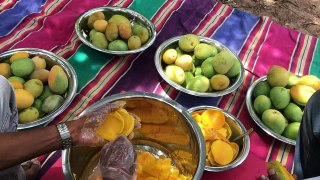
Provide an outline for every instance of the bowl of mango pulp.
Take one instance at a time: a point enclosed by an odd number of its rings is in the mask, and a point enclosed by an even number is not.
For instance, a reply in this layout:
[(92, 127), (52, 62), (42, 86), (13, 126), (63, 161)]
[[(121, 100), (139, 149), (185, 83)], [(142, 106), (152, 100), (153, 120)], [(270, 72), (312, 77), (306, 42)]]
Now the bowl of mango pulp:
[[(104, 98), (88, 107), (85, 111), (90, 111), (95, 108), (103, 106), (107, 103), (119, 101), (125, 102), (124, 109), (130, 113), (137, 115), (141, 120), (141, 128), (133, 130), (134, 135), (130, 141), (133, 145), (138, 156), (137, 167), (136, 171), (138, 177), (161, 178), (171, 172), (179, 172), (175, 175), (183, 176), (187, 179), (200, 179), (204, 170), (205, 162), (205, 146), (203, 136), (199, 127), (188, 112), (186, 108), (171, 100), (157, 94), (142, 92), (127, 92), (125, 93), (117, 94)], [(66, 179), (87, 179), (93, 172), (99, 160), (101, 147), (74, 147), (63, 151), (62, 157), (64, 174)], [(140, 156), (152, 163), (145, 164), (138, 160)], [(171, 169), (173, 170), (162, 171), (165, 169)]]
[(226, 171), (234, 168), (241, 164), (246, 158), (249, 152), (250, 146), (250, 141), (249, 136), (245, 136), (239, 140), (231, 141), (246, 131), (244, 126), (239, 119), (232, 115), (228, 112), (224, 110), (217, 107), (211, 106), (198, 106), (189, 109), (189, 111), (199, 126), (204, 136), (206, 147), (206, 161), (205, 170), (215, 172)]

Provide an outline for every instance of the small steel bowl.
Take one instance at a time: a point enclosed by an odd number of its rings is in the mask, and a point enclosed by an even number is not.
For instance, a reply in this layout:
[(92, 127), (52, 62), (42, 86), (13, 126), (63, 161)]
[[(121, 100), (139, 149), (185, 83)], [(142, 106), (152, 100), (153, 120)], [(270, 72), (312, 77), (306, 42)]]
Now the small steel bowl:
[(267, 76), (263, 76), (258, 79), (252, 84), (250, 86), (247, 92), (246, 97), (246, 105), (250, 115), (256, 124), (261, 128), (269, 135), (277, 139), (278, 140), (291, 145), (296, 145), (296, 141), (285, 137), (281, 135), (276, 133), (264, 124), (257, 114), (256, 114), (254, 109), (253, 108), (253, 104), (254, 100), (253, 95), (253, 91), (256, 86), (259, 82), (265, 81), (267, 80)]
[[(247, 135), (242, 138), (233, 142), (237, 143), (239, 146), (239, 151), (237, 156), (230, 164), (223, 166), (216, 167), (210, 166), (205, 166), (205, 170), (207, 171), (216, 172), (226, 171), (234, 168), (243, 163), (243, 162), (247, 157), (249, 153), (250, 147), (250, 139), (248, 135)], [(227, 117), (226, 120), (232, 131), (232, 136), (231, 134), (230, 140), (231, 140), (239, 136), (245, 132), (246, 132), (246, 128), (245, 127), (240, 120), (228, 112), (224, 110), (214, 106), (198, 106), (188, 109), (189, 113), (190, 113), (201, 110), (214, 109), (222, 111), (225, 115)]]
[(71, 64), (63, 58), (53, 53), (46, 50), (34, 48), (21, 48), (17, 49), (14, 49), (4, 52), (0, 54), (0, 62), (1, 62), (9, 58), (14, 54), (17, 52), (23, 51), (27, 52), (32, 56), (38, 56), (44, 58), (46, 61), (47, 68), (45, 69), (49, 69), (54, 65), (58, 65), (63, 68), (63, 69), (67, 75), (68, 79), (68, 84), (69, 84), (67, 92), (63, 95), (65, 99), (62, 105), (57, 109), (51, 113), (47, 114), (44, 116), (33, 122), (24, 124), (18, 124), (18, 130), (26, 129), (39, 126), (50, 122), (57, 116), (63, 112), (68, 106), (72, 101), (76, 93), (78, 83), (76, 73), (73, 68)]
[(217, 97), (225, 95), (230, 93), (237, 89), (240, 86), (244, 79), (244, 68), (242, 63), (238, 56), (235, 54), (227, 47), (221, 43), (217, 41), (207, 37), (199, 36), (199, 41), (205, 43), (214, 45), (218, 50), (218, 51), (225, 50), (226, 50), (232, 53), (235, 58), (239, 60), (241, 65), (240, 72), (236, 77), (230, 78), (230, 85), (227, 89), (219, 91), (209, 92), (207, 92), (203, 93), (190, 90), (187, 89), (171, 80), (165, 75), (164, 70), (165, 65), (162, 61), (162, 56), (165, 51), (170, 48), (173, 48), (178, 47), (178, 43), (179, 39), (183, 36), (177, 36), (172, 38), (171, 38), (162, 43), (157, 49), (156, 53), (155, 54), (155, 65), (158, 72), (163, 79), (169, 84), (176, 89), (188, 94), (201, 97)]
[[(153, 44), (155, 40), (156, 36), (156, 30), (154, 24), (148, 19), (144, 16), (132, 10), (126, 8), (107, 6), (103, 6), (105, 7), (100, 7), (92, 9), (89, 10), (81, 14), (77, 19), (75, 25), (75, 30), (78, 36), (82, 42), (91, 48), (96, 50), (102, 52), (115, 55), (124, 55), (137, 53), (143, 51)], [(128, 18), (131, 23), (131, 24), (138, 23), (142, 25), (148, 29), (149, 33), (149, 40), (138, 49), (125, 51), (114, 51), (97, 47), (92, 44), (89, 39), (89, 36), (90, 28), (87, 27), (87, 23), (89, 16), (96, 12), (103, 12), (105, 15), (106, 19), (109, 19), (112, 15), (117, 14), (122, 15)]]
[[(160, 114), (165, 113), (167, 118), (169, 118), (165, 123), (159, 124), (160, 126), (165, 125), (173, 128), (177, 128), (184, 133), (189, 140), (182, 144), (178, 142), (174, 143), (170, 142), (164, 137), (160, 137), (156, 140), (148, 137), (148, 133), (142, 133), (136, 129), (134, 131), (134, 138), (130, 140), (132, 143), (136, 151), (143, 150), (150, 152), (156, 156), (160, 156), (170, 157), (181, 173), (185, 175), (189, 175), (193, 177), (193, 179), (200, 179), (203, 173), (205, 164), (205, 147), (203, 135), (199, 127), (185, 108), (176, 102), (156, 94), (143, 92), (127, 92), (125, 93), (117, 94), (104, 98), (88, 107), (83, 113), (87, 112), (111, 102), (120, 101), (126, 102), (125, 109), (129, 112), (135, 113), (137, 115), (141, 118), (141, 128), (145, 125), (144, 117), (148, 116), (151, 119), (161, 119), (166, 118)], [(92, 172), (92, 170), (96, 167), (100, 155), (99, 154), (101, 147), (73, 147), (62, 152), (62, 159), (63, 171), (66, 179), (86, 179)], [(143, 114), (150, 114), (150, 110), (148, 107), (157, 109), (156, 113), (153, 113), (152, 117)], [(189, 158), (183, 158), (185, 157), (174, 152), (178, 151), (188, 153)], [(136, 113), (137, 111), (141, 112), (140, 116)], [(150, 123), (146, 123), (146, 125), (151, 125)]]

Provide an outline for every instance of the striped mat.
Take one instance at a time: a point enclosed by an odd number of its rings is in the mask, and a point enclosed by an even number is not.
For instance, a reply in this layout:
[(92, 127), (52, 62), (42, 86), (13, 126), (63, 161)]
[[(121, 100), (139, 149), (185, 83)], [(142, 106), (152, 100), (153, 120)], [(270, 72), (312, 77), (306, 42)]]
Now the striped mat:
[[(157, 93), (172, 99), (188, 108), (200, 105), (208, 105), (217, 106), (226, 110), (241, 120), (247, 129), (252, 127), (256, 130), (250, 135), (251, 147), (249, 155), (243, 164), (232, 170), (221, 173), (204, 172), (203, 179), (210, 179), (214, 177), (226, 179), (252, 179), (265, 172), (265, 162), (272, 160), (277, 160), (291, 169), (293, 168), (293, 158), (294, 146), (282, 143), (269, 136), (257, 126), (251, 118), (245, 105), (245, 95), (250, 85), (258, 78), (265, 75), (269, 67), (273, 65), (280, 65), (299, 75), (311, 74), (320, 76), (320, 46), (317, 38), (283, 27), (273, 21), (268, 17), (258, 17), (211, 0), (93, 0), (3, 0), (0, 6), (0, 52), (16, 48), (29, 47), (46, 49), (63, 57), (71, 63), (77, 73), (79, 84), (75, 98), (68, 108), (50, 124), (71, 120), (91, 104), (104, 97), (124, 91), (143, 91)], [(219, 98), (201, 98), (182, 93), (171, 87), (161, 79), (156, 70), (154, 63), (154, 54), (158, 46), (169, 37), (192, 33), (212, 38), (225, 44), (240, 57), (245, 68), (245, 78), (243, 84), (234, 92)], [(154, 23), (158, 34), (154, 44), (145, 51), (137, 54), (119, 57), (106, 54), (93, 50), (81, 43), (74, 30), (74, 24), (77, 17), (86, 10), (104, 5), (126, 7), (142, 14)], [(38, 179), (63, 179), (61, 164), (61, 150), (38, 157), (42, 162), (42, 167)]]

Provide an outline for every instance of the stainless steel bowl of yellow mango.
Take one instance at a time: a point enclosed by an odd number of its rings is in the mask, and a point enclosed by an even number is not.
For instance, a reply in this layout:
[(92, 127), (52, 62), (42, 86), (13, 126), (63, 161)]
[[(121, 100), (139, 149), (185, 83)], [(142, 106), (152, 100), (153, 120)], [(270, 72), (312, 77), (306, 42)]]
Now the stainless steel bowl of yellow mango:
[[(217, 172), (226, 171), (235, 168), (239, 165), (245, 160), (248, 155), (250, 148), (250, 139), (248, 135), (245, 135), (244, 137), (234, 141), (235, 138), (243, 134), (246, 130), (246, 129), (239, 119), (232, 115), (228, 112), (224, 110), (217, 107), (211, 106), (199, 106), (188, 109), (190, 110), (187, 110), (191, 113), (195, 120), (199, 125), (204, 135), (206, 147), (206, 164), (205, 169), (206, 171)], [(211, 128), (214, 128), (213, 132)]]
[[(161, 78), (165, 81), (171, 86), (178, 90), (183, 92), (194, 96), (205, 97), (219, 97), (231, 93), (237, 89), (242, 83), (244, 79), (244, 68), (242, 63), (239, 57), (234, 53), (226, 46), (220, 42), (216, 40), (206, 37), (198, 36), (199, 44), (206, 44), (215, 47), (218, 54), (202, 60), (200, 64), (195, 62), (199, 62), (195, 56), (194, 51), (188, 52), (181, 51), (179, 44), (179, 40), (185, 35), (179, 36), (173, 37), (163, 42), (157, 49), (154, 59), (156, 68)], [(235, 75), (228, 77), (228, 73), (222, 74), (216, 72), (210, 75), (204, 74), (203, 67), (201, 67), (207, 59), (213, 58), (218, 55), (225, 56), (220, 54), (220, 52), (227, 53), (229, 57), (223, 59), (230, 59), (235, 60), (233, 64), (239, 68), (239, 72)], [(199, 82), (194, 82), (194, 87), (188, 87), (187, 78), (189, 73), (192, 72), (195, 80), (199, 75), (208, 79), (209, 89), (204, 92), (202, 90), (197, 91), (194, 89), (200, 89), (206, 85)], [(166, 69), (172, 65), (181, 67), (184, 66), (183, 63), (177, 63), (180, 55), (181, 62), (187, 62), (187, 58), (188, 59), (192, 58), (192, 69), (187, 70), (183, 68), (178, 72), (176, 68), (172, 68), (169, 70), (167, 70), (170, 74), (174, 74), (172, 78), (167, 75)], [(170, 64), (164, 62), (164, 56), (167, 50), (174, 49), (178, 51), (178, 55), (174, 63)], [(223, 84), (227, 81), (229, 82), (225, 88), (217, 90), (214, 90), (211, 85), (213, 81), (219, 86)], [(184, 73), (185, 78), (184, 82), (180, 83), (176, 82), (180, 79), (182, 73)], [(220, 64), (223, 69), (227, 65)], [(214, 80), (211, 78), (215, 75), (217, 75)], [(216, 78), (220, 76), (223, 76), (223, 78)], [(202, 69), (198, 71), (199, 68)], [(173, 78), (176, 80), (171, 79)]]
[[(144, 51), (154, 43), (156, 36), (156, 29), (153, 23), (147, 18), (141, 14), (135, 11), (126, 8), (110, 6), (102, 6), (104, 7), (99, 7), (91, 9), (81, 14), (77, 19), (75, 23), (75, 30), (79, 38), (83, 43), (91, 48), (104, 53), (116, 55), (125, 55), (132, 54)], [(110, 22), (110, 18), (115, 15), (125, 17), (127, 22), (132, 26), (132, 30), (130, 34), (136, 35), (133, 29), (134, 25), (141, 25), (144, 29), (143, 33), (137, 33), (140, 39), (141, 46), (136, 48), (131, 48), (124, 50), (110, 48), (111, 42), (115, 40), (123, 42), (125, 42), (120, 44), (128, 44), (129, 40), (125, 37), (124, 38), (120, 37), (120, 29), (116, 28), (116, 34), (119, 34), (116, 39), (112, 39), (107, 36), (107, 30), (102, 30), (100, 35), (104, 37), (97, 37), (99, 43), (94, 43), (90, 37), (90, 32), (93, 28), (88, 26), (88, 21), (91, 21), (90, 16), (96, 13), (102, 13), (103, 18), (98, 20), (104, 20), (108, 23), (106, 27), (110, 26), (111, 28)], [(144, 36), (148, 35), (148, 38), (141, 39), (140, 34)], [(103, 41), (108, 43), (104, 43), (100, 40), (103, 39), (105, 40)], [(118, 18), (114, 18), (119, 22), (120, 22)]]
[[(130, 140), (136, 151), (145, 151), (150, 153), (157, 157), (164, 157), (171, 158), (173, 164), (179, 171), (182, 174), (193, 179), (200, 179), (203, 173), (205, 164), (205, 146), (203, 136), (199, 127), (185, 108), (176, 102), (156, 94), (143, 92), (128, 92), (126, 93), (116, 94), (105, 98), (91, 105), (86, 111), (102, 106), (108, 103), (119, 101), (125, 102), (124, 108), (130, 113), (137, 115), (141, 120), (141, 128), (134, 130), (134, 137)], [(70, 149), (64, 150), (62, 155), (63, 167), (63, 171), (66, 179), (87, 179), (90, 175), (98, 163), (100, 147), (73, 147)]]
[[(13, 49), (0, 54), (0, 63), (6, 63), (11, 64), (8, 61), (12, 56), (19, 52), (24, 52), (29, 54), (30, 58), (37, 56), (40, 58), (45, 60), (46, 68), (44, 69), (50, 70), (55, 64), (61, 67), (65, 73), (67, 77), (67, 81), (68, 86), (66, 92), (62, 94), (64, 100), (55, 110), (49, 113), (45, 113), (43, 116), (39, 116), (39, 118), (31, 122), (23, 123), (18, 123), (18, 130), (26, 129), (45, 125), (53, 120), (57, 116), (63, 112), (68, 106), (72, 101), (76, 93), (78, 83), (76, 73), (70, 63), (69, 63), (63, 58), (53, 53), (46, 50), (35, 48), (21, 48), (17, 49)], [(23, 78), (27, 80), (31, 77), (27, 76)], [(61, 80), (60, 83), (64, 83)], [(45, 86), (48, 83), (44, 83)], [(24, 99), (21, 100), (24, 101)], [(33, 102), (36, 100), (32, 101)]]

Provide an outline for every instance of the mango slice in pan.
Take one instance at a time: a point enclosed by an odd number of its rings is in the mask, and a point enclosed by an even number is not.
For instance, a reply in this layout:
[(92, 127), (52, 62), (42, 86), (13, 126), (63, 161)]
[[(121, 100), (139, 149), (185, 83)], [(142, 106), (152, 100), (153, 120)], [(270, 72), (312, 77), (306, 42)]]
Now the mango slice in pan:
[(215, 162), (221, 165), (226, 165), (233, 161), (233, 150), (229, 143), (221, 140), (217, 140), (213, 142), (211, 146), (211, 153), (213, 157)]
[(217, 130), (218, 129), (222, 128), (225, 123), (225, 117), (224, 113), (219, 110), (212, 109), (208, 109), (203, 112), (201, 116), (201, 121), (204, 125), (212, 128)]

